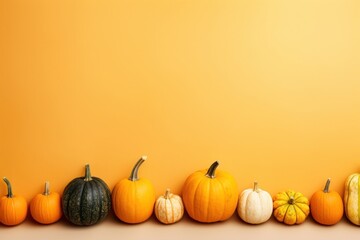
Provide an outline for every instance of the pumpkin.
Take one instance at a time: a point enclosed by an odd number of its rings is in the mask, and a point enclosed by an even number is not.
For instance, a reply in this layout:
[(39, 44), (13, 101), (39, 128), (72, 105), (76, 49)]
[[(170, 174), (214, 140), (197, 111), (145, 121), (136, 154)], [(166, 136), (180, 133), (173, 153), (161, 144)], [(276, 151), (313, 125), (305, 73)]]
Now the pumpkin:
[(59, 193), (55, 192), (50, 192), (49, 185), (50, 185), (48, 181), (46, 181), (45, 184), (45, 188), (44, 193), (40, 193), (35, 196), (30, 203), (30, 213), (33, 219), (39, 223), (44, 224), (49, 224), (57, 222), (61, 217), (62, 216), (61, 203), (61, 199)]
[(321, 190), (314, 193), (311, 198), (310, 203), (311, 214), (314, 220), (319, 223), (325, 225), (333, 225), (339, 222), (343, 215), (343, 202), (341, 197), (338, 192), (333, 191), (329, 191), (330, 179), (328, 179), (325, 186), (324, 190)]
[(359, 182), (360, 174), (358, 173), (353, 173), (355, 174), (351, 174), (346, 180), (345, 183), (344, 200), (345, 214), (349, 221), (356, 225), (360, 225), (360, 180)]
[(224, 171), (216, 170), (219, 165), (219, 161), (215, 161), (208, 169), (196, 171), (187, 178), (183, 186), (182, 195), (185, 208), (190, 217), (195, 220), (201, 222), (208, 223), (228, 220), (233, 214), (235, 212), (238, 200), (238, 194), (237, 184), (233, 176)]
[(309, 206), (309, 201), (302, 193), (291, 190), (286, 190), (288, 191), (278, 193), (274, 197), (273, 206), (274, 210), (273, 214), (276, 219), (280, 222), (282, 222), (288, 225), (300, 224), (304, 222), (309, 214), (310, 211)]
[(167, 189), (164, 195), (159, 197), (156, 201), (154, 209), (156, 218), (161, 222), (165, 224), (171, 224), (179, 221), (183, 216), (184, 212), (184, 208), (182, 200), (180, 196), (175, 194), (171, 194), (170, 189)]
[(12, 186), (9, 180), (5, 177), (3, 179), (7, 186), (7, 195), (0, 198), (0, 222), (6, 225), (10, 226), (17, 225), (23, 222), (25, 219), (27, 215), (27, 203), (24, 197), (17, 195), (13, 194), (12, 187)]
[(116, 215), (121, 221), (132, 224), (144, 222), (152, 215), (155, 201), (155, 189), (152, 183), (147, 179), (138, 177), (138, 170), (141, 165), (147, 158), (146, 156), (142, 156), (137, 162), (133, 168), (129, 178), (123, 179), (116, 184), (112, 192), (112, 199), (113, 209)]
[(249, 189), (244, 190), (239, 197), (238, 209), (238, 214), (242, 220), (248, 223), (253, 224), (258, 224), (266, 222), (272, 215), (273, 209), (273, 203), (271, 195), (268, 192), (258, 188), (258, 183), (254, 181), (254, 187)]
[(65, 187), (62, 198), (62, 207), (64, 215), (68, 221), (76, 225), (93, 225), (99, 222), (105, 218), (108, 214), (111, 208), (111, 196), (110, 191), (106, 183), (101, 179), (97, 177), (92, 177), (90, 172), (90, 168), (89, 164), (86, 164), (85, 169), (85, 177), (79, 177), (74, 179)]

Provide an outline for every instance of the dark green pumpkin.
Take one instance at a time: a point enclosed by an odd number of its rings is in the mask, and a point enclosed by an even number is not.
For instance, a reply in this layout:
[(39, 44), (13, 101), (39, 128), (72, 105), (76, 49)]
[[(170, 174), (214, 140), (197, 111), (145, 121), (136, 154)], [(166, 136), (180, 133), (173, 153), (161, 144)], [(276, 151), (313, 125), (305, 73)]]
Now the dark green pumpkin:
[(62, 207), (64, 215), (71, 223), (78, 225), (92, 225), (97, 223), (105, 218), (108, 214), (111, 208), (111, 198), (110, 191), (106, 183), (102, 179), (95, 177), (91, 177), (90, 170), (90, 166), (87, 164), (85, 167), (85, 177), (81, 177), (73, 179), (65, 188), (63, 193), (62, 200)]

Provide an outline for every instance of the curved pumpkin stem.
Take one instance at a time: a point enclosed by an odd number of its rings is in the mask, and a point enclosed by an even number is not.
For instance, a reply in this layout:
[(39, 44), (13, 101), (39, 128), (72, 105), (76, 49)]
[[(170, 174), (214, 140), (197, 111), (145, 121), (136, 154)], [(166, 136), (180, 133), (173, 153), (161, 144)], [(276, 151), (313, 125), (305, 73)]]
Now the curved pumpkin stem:
[(147, 158), (147, 156), (142, 156), (137, 162), (133, 168), (130, 176), (128, 179), (131, 181), (137, 181), (138, 179), (138, 170), (141, 165)]
[(324, 193), (328, 193), (329, 192), (329, 188), (331, 179), (329, 178), (327, 181), (323, 191)]
[(90, 170), (90, 166), (91, 165), (87, 164), (85, 166), (85, 176), (84, 181), (91, 181), (92, 179)]
[(206, 174), (207, 177), (211, 178), (215, 178), (215, 171), (218, 166), (219, 166), (219, 162), (217, 161), (215, 161), (209, 168)]
[(44, 190), (45, 188), (43, 195), (48, 196), (50, 193), (50, 185), (49, 181), (45, 181), (45, 186)]
[(3, 181), (6, 183), (8, 192), (7, 196), (8, 198), (12, 198), (13, 196), (12, 187), (10, 181), (5, 177), (4, 176)]
[(293, 196), (290, 196), (290, 199), (288, 201), (289, 204), (294, 204), (295, 202), (295, 200)]

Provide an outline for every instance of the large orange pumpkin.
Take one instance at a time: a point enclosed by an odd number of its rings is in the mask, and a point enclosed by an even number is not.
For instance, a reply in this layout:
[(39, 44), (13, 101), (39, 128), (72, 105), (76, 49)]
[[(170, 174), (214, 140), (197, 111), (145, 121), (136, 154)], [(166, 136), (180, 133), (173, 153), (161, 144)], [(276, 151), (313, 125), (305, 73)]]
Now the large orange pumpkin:
[(61, 217), (62, 216), (61, 203), (61, 199), (59, 193), (55, 192), (50, 192), (49, 183), (47, 180), (45, 183), (45, 188), (44, 193), (40, 193), (35, 196), (30, 203), (30, 211), (31, 215), (35, 221), (36, 221), (43, 224), (49, 224), (57, 222)]
[(333, 191), (329, 191), (330, 179), (328, 179), (325, 186), (324, 190), (315, 192), (311, 198), (310, 202), (310, 206), (311, 214), (314, 220), (319, 223), (325, 225), (333, 225), (337, 223), (341, 220), (344, 211), (343, 202), (341, 197), (338, 192)]
[(152, 215), (155, 201), (155, 189), (152, 183), (148, 179), (142, 178), (138, 178), (138, 170), (141, 164), (145, 161), (147, 157), (143, 155), (138, 161), (135, 165), (131, 173), (129, 178), (123, 179), (116, 184), (112, 192), (112, 199), (113, 209), (117, 217), (121, 220), (127, 223), (139, 223), (145, 221)]
[(7, 186), (8, 194), (5, 196), (1, 197), (0, 202), (0, 222), (6, 225), (11, 226), (19, 224), (24, 221), (27, 215), (27, 203), (24, 197), (16, 195), (14, 195), (12, 191), (12, 187), (10, 182), (5, 176), (3, 179)]
[(185, 208), (190, 217), (197, 221), (207, 223), (227, 220), (227, 219), (231, 217), (236, 209), (239, 194), (238, 191), (237, 184), (233, 176), (226, 172), (218, 170), (215, 175), (215, 169), (219, 166), (219, 162), (215, 161), (208, 170), (204, 170), (196, 171), (187, 178), (183, 187), (182, 195)]

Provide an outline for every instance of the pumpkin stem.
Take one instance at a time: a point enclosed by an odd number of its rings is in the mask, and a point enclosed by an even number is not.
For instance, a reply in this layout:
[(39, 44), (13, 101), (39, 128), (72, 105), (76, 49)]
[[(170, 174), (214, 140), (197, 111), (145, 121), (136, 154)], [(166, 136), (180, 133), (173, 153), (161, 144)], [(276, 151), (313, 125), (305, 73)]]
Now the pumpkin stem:
[(170, 193), (171, 193), (169, 188), (167, 188), (164, 196), (165, 199), (169, 199)]
[(138, 179), (138, 170), (141, 165), (147, 158), (147, 156), (142, 156), (137, 162), (133, 168), (131, 174), (129, 178), (130, 181), (137, 181)]
[(253, 190), (254, 192), (258, 192), (258, 182), (256, 181), (254, 182), (254, 186)]
[(12, 186), (11, 185), (10, 181), (5, 177), (4, 176), (3, 181), (6, 183), (8, 191), (7, 197), (9, 198), (13, 198)]
[(45, 181), (45, 189), (43, 195), (48, 196), (50, 193), (50, 185), (49, 181)]
[(90, 170), (90, 166), (91, 165), (87, 164), (85, 166), (85, 176), (84, 181), (91, 181), (92, 179)]
[(327, 179), (327, 181), (323, 191), (324, 193), (328, 193), (329, 192), (329, 188), (331, 179), (329, 179), (331, 178)]
[(219, 166), (219, 162), (217, 161), (215, 161), (209, 168), (206, 174), (207, 177), (211, 178), (215, 178), (215, 171), (218, 166)]
[(288, 201), (289, 204), (294, 204), (295, 200), (293, 196), (290, 196), (290, 199)]

